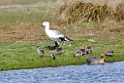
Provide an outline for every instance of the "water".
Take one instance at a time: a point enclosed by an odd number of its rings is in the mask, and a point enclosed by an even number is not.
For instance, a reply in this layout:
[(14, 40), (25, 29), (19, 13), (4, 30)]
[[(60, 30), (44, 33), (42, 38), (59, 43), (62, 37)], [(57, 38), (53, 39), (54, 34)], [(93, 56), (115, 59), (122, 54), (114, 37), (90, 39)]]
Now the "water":
[(70, 66), (66, 66), (51, 68), (47, 68), (31, 69), (17, 70), (5, 71), (1, 71), (0, 74), (0, 83), (124, 83), (123, 81), (124, 79), (124, 62), (117, 62), (113, 63), (105, 63), (105, 65), (90, 65), (84, 64), (86, 65)]

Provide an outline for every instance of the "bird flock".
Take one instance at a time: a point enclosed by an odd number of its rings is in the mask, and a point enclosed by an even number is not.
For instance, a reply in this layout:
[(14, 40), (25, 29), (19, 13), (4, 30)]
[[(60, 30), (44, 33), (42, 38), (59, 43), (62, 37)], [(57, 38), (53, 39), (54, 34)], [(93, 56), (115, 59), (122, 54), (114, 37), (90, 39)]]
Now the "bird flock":
[[(108, 49), (103, 52), (105, 53), (100, 55), (102, 56), (99, 58), (98, 58), (94, 56), (89, 56), (86, 58), (86, 62), (89, 64), (104, 64), (104, 55), (106, 55), (108, 57), (112, 57), (114, 52), (111, 50)], [(73, 57), (76, 58), (76, 57), (79, 58), (82, 56), (87, 55), (85, 54), (89, 54), (93, 52), (94, 48), (93, 46), (87, 46), (89, 47), (78, 49), (80, 50), (75, 51)], [(56, 55), (60, 55), (59, 56), (63, 53), (64, 53), (64, 48), (60, 47), (58, 47), (54, 50), (49, 51), (49, 56), (54, 60), (56, 60)], [(44, 50), (39, 47), (41, 46), (37, 46), (37, 51), (42, 59), (45, 55), (45, 51)]]
[[(73, 41), (73, 40), (63, 33), (57, 30), (51, 30), (50, 27), (50, 23), (46, 21), (42, 23), (42, 26), (46, 27), (45, 28), (45, 32), (48, 38), (54, 41), (55, 43), (55, 45), (53, 46), (47, 46), (50, 47), (56, 47), (56, 49), (49, 52), (50, 57), (54, 60), (56, 60), (56, 55), (61, 55), (64, 51), (65, 50), (61, 47), (60, 46), (60, 42), (65, 41)], [(86, 60), (87, 63), (90, 64), (104, 64), (104, 54), (108, 57), (112, 57), (114, 52), (111, 50), (107, 49), (103, 55), (102, 53), (100, 58), (99, 58), (92, 56), (88, 56)], [(75, 57), (81, 58), (79, 57), (86, 55), (84, 54), (89, 54), (93, 52), (94, 48), (93, 46), (87, 46), (86, 48), (82, 48), (74, 52), (76, 53), (73, 54), (73, 57), (77, 58)], [(45, 51), (44, 50), (39, 47), (41, 46), (37, 46), (37, 51), (39, 54), (41, 58), (43, 58), (45, 54)]]
[[(61, 47), (60, 47), (56, 48), (56, 49), (49, 52), (50, 57), (54, 60), (57, 58), (54, 56), (58, 55), (61, 55), (64, 51), (65, 50)], [(39, 47), (41, 46), (37, 46), (37, 51), (39, 54), (41, 58), (45, 55), (45, 51), (44, 50)]]

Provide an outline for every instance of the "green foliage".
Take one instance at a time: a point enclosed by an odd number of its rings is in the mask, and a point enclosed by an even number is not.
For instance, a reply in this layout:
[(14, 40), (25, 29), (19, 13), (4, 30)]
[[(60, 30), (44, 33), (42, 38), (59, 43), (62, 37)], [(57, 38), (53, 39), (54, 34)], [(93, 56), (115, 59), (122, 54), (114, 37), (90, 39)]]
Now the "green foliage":
[[(0, 8), (0, 25), (6, 25), (14, 27), (17, 26), (22, 25), (29, 22), (41, 22), (45, 20), (48, 20), (49, 18), (49, 22), (51, 20), (53, 21), (54, 18), (52, 17), (53, 15), (54, 14), (50, 12), (53, 12), (53, 7), (51, 7), (52, 5), (50, 4), (52, 4), (56, 1), (54, 0), (50, 0), (52, 1), (46, 0), (41, 0), (43, 1), (39, 0), (5, 0), (7, 1), (3, 0), (1, 2), (0, 0), (0, 4), (3, 5), (3, 8)], [(19, 8), (18, 6), (19, 4)]]

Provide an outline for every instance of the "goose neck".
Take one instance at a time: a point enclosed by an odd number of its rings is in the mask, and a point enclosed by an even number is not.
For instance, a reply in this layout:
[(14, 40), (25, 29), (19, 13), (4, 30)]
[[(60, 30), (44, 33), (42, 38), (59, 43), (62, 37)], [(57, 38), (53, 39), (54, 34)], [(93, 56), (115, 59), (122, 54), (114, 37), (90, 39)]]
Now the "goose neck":
[(49, 26), (48, 24), (45, 28), (45, 30), (49, 30)]

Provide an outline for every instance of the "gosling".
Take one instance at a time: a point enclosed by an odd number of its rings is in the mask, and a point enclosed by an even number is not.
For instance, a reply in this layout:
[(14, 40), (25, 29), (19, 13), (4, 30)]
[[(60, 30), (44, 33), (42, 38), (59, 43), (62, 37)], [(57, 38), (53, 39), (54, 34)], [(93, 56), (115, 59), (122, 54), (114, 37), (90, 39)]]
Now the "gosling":
[(111, 50), (105, 50), (105, 55), (109, 57), (112, 57), (114, 52)]
[(40, 55), (41, 58), (45, 55), (45, 51), (44, 50), (39, 47), (41, 46), (37, 46), (37, 51)]
[(49, 51), (51, 52), (49, 53), (51, 58), (54, 60), (56, 59), (55, 55), (58, 53), (54, 50), (53, 51)]
[(84, 55), (85, 53), (85, 49), (83, 48), (78, 50), (74, 53), (74, 55), (72, 56), (76, 57), (80, 57)]
[(64, 51), (65, 50), (61, 47), (57, 47), (59, 48), (56, 48), (56, 51), (58, 55), (62, 54)]
[(91, 54), (94, 49), (94, 47), (92, 46), (88, 46), (86, 49), (88, 50), (88, 55), (90, 52)]

